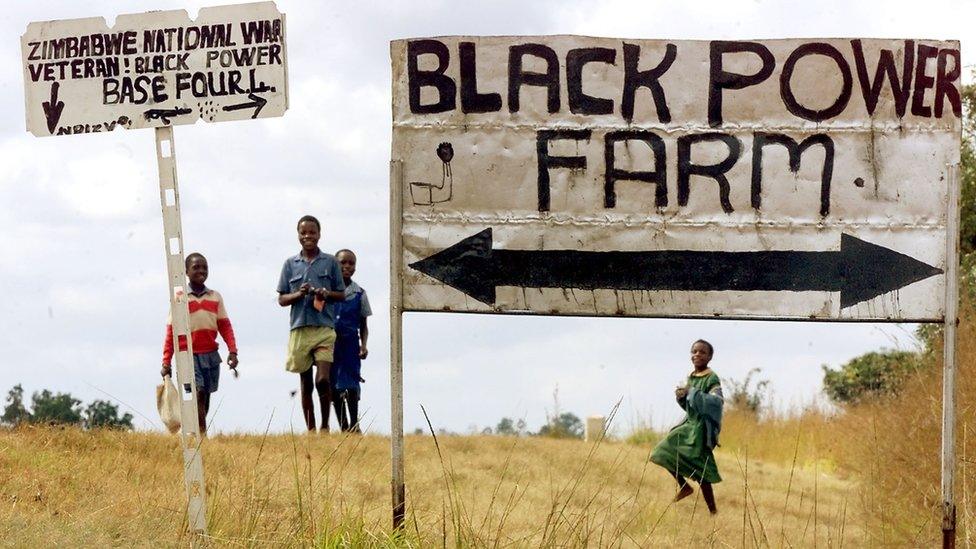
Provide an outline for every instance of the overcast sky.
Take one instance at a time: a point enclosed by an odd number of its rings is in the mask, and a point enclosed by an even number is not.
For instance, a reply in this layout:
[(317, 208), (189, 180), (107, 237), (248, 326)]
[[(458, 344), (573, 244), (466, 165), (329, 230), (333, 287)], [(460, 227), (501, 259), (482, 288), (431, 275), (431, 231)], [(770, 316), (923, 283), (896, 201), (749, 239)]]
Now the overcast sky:
[[(369, 431), (389, 432), (389, 316), (388, 167), (391, 134), (389, 41), (398, 38), (449, 35), (514, 35), (575, 34), (629, 38), (714, 39), (849, 37), (960, 39), (965, 64), (976, 8), (965, 2), (778, 2), (622, 2), (304, 2), (280, 0), (277, 7), (287, 15), (290, 108), (282, 118), (176, 127), (175, 134), (186, 250), (203, 252), (210, 260), (210, 285), (222, 292), (238, 336), (242, 376), (236, 381), (224, 372), (214, 403), (217, 431), (302, 430), (299, 404), (290, 394), (299, 381), (283, 369), (289, 312), (277, 306), (275, 288), (282, 260), (298, 251), (294, 222), (305, 212), (323, 221), (322, 249), (352, 248), (360, 257), (356, 279), (369, 293), (375, 315), (370, 320), (370, 355), (364, 364), (363, 410)], [(60, 2), (39, 0), (6, 5), (0, 64), (0, 228), (0, 286), (7, 297), (0, 302), (0, 392), (20, 383), (28, 394), (43, 389), (69, 392), (85, 401), (112, 399), (134, 414), (139, 429), (160, 429), (154, 402), (168, 302), (153, 131), (141, 130), (39, 139), (25, 132), (23, 79), (19, 38), (29, 22), (185, 8), (192, 14), (205, 3), (177, 0)], [(823, 364), (836, 366), (868, 350), (915, 346), (912, 325), (567, 318), (413, 313), (404, 318), (405, 430), (425, 425), (420, 406), (427, 408), (434, 426), (461, 432), (496, 424), (501, 417), (524, 418), (533, 430), (543, 423), (557, 387), (560, 407), (581, 416), (605, 413), (622, 400), (617, 427), (623, 431), (648, 420), (660, 427), (679, 418), (672, 389), (689, 369), (688, 350), (693, 339), (706, 338), (716, 345), (714, 368), (722, 377), (742, 379), (751, 368), (761, 368), (781, 409), (814, 401), (820, 393)]]

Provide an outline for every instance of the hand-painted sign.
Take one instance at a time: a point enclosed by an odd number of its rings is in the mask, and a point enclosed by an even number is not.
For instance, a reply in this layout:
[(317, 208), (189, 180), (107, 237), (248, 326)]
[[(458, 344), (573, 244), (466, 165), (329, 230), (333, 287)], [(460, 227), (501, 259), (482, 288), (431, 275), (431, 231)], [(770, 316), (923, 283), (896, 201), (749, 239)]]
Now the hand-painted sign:
[(119, 126), (132, 129), (194, 123), (199, 118), (210, 122), (281, 116), (287, 108), (285, 20), (273, 2), (203, 8), (194, 22), (184, 10), (164, 11), (119, 16), (111, 29), (102, 17), (31, 23), (21, 38), (26, 96), (27, 129), (36, 136), (61, 135), (109, 131)]
[(554, 36), (550, 37), (449, 37), (393, 41), (393, 159), (402, 161), (402, 234), (403, 296), (403, 310), (602, 315), (879, 320), (939, 320), (943, 314), (948, 165), (958, 163), (961, 126), (959, 43), (922, 40), (872, 40), (656, 41)]

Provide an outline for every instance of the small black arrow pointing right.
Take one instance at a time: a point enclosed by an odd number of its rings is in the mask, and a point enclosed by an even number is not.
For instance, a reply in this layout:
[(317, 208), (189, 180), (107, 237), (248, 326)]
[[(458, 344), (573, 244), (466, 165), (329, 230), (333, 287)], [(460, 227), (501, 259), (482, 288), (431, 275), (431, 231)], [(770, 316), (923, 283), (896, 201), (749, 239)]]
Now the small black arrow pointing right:
[(222, 107), (222, 111), (231, 111), (249, 108), (255, 108), (255, 110), (251, 117), (253, 119), (257, 117), (259, 113), (266, 104), (267, 100), (253, 93), (249, 93), (248, 97), (251, 101), (244, 103)]
[(42, 106), (46, 117), (47, 125), (49, 132), (53, 135), (58, 125), (59, 120), (65, 105), (63, 101), (58, 101), (59, 82), (53, 82), (51, 89), (51, 95), (50, 102), (43, 102)]

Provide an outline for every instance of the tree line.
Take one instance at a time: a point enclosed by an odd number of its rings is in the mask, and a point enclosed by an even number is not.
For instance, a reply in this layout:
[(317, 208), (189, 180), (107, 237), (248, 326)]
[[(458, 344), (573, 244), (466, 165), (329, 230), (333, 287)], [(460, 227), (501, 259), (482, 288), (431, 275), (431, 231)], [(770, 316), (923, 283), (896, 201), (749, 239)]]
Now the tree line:
[(77, 426), (87, 429), (103, 428), (129, 430), (133, 429), (132, 415), (128, 413), (120, 414), (116, 405), (108, 401), (96, 399), (86, 406), (82, 406), (82, 401), (74, 397), (69, 393), (54, 393), (46, 389), (32, 394), (30, 409), (24, 403), (24, 391), (21, 385), (17, 383), (8, 393), (0, 424), (11, 427), (28, 424)]

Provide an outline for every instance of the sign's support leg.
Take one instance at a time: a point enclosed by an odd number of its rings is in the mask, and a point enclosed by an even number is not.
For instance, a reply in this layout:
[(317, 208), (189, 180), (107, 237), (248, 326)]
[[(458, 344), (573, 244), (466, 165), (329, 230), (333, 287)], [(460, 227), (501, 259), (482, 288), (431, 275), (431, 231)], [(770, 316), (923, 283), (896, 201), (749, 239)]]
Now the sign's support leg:
[(955, 388), (956, 366), (955, 352), (956, 348), (956, 329), (958, 321), (958, 286), (959, 226), (960, 178), (958, 165), (949, 165), (948, 170), (948, 207), (945, 282), (944, 359), (943, 376), (943, 406), (942, 429), (941, 467), (942, 516), (943, 548), (954, 548), (956, 532), (956, 508), (954, 499), (955, 447), (955, 423), (956, 393)]
[(197, 390), (195, 382), (187, 300), (187, 294), (175, 151), (172, 127), (155, 128), (155, 134), (168, 280), (175, 366), (181, 402), (181, 447), (183, 456), (189, 530), (195, 534), (206, 534), (206, 516), (205, 493), (201, 448), (202, 439), (199, 430), (197, 404)]
[(390, 227), (391, 281), (390, 317), (391, 321), (391, 462), (392, 516), (394, 529), (402, 529), (405, 512), (403, 409), (402, 333), (402, 260), (398, 256), (402, 249), (402, 214), (403, 172), (402, 161), (393, 160), (390, 167), (391, 185), (391, 223)]

